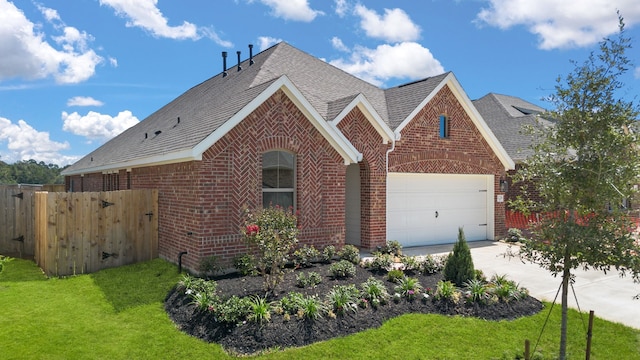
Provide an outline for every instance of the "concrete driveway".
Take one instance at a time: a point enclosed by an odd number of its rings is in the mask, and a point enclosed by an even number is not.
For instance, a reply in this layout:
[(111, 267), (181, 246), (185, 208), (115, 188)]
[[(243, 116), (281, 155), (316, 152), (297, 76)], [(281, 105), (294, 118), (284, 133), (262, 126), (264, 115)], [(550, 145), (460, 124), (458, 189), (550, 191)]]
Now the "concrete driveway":
[[(607, 273), (592, 270), (586, 271), (580, 269), (575, 271), (575, 281), (573, 285), (578, 303), (570, 290), (569, 295), (569, 306), (578, 310), (578, 304), (583, 313), (588, 313), (592, 309), (597, 317), (640, 329), (640, 300), (633, 300), (634, 296), (640, 293), (640, 284), (636, 284), (629, 276), (621, 278), (615, 270)], [(532, 263), (524, 263), (518, 258), (504, 256), (509, 250), (509, 245), (501, 242), (486, 241), (468, 242), (471, 251), (474, 265), (477, 269), (481, 269), (488, 278), (494, 274), (505, 275), (530, 291), (530, 295), (541, 300), (553, 302), (561, 283), (561, 277), (554, 277), (547, 271)], [(403, 254), (412, 255), (441, 254), (452, 252), (453, 244), (423, 247), (409, 248), (403, 248)], [(515, 245), (510, 251), (517, 253), (519, 248)], [(556, 306), (560, 305), (560, 294)]]

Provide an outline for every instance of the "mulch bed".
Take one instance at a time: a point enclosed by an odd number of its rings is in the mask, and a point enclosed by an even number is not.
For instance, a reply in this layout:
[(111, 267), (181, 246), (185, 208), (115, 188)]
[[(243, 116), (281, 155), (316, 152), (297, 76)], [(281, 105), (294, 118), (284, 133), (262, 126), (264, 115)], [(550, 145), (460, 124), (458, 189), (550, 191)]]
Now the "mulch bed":
[[(176, 287), (166, 297), (165, 308), (169, 316), (182, 331), (208, 342), (218, 342), (226, 351), (238, 354), (251, 354), (269, 349), (304, 346), (309, 344), (355, 333), (380, 326), (388, 319), (409, 313), (431, 313), (436, 314), (470, 316), (496, 321), (532, 315), (539, 312), (543, 307), (541, 302), (530, 296), (516, 301), (495, 303), (490, 305), (468, 304), (458, 304), (430, 299), (426, 301), (419, 299), (408, 301), (403, 299), (398, 302), (390, 301), (374, 310), (372, 306), (332, 318), (325, 317), (314, 321), (297, 319), (294, 315), (289, 321), (284, 321), (283, 316), (273, 314), (269, 322), (262, 324), (248, 322), (237, 326), (218, 323), (210, 313), (199, 310), (191, 303), (191, 299)], [(322, 300), (334, 285), (343, 285), (354, 284), (359, 288), (362, 283), (372, 276), (384, 281), (391, 295), (394, 291), (395, 284), (387, 281), (385, 274), (375, 273), (358, 266), (356, 276), (343, 280), (336, 280), (329, 277), (328, 264), (314, 264), (313, 267), (287, 272), (283, 281), (277, 287), (276, 301), (292, 291), (309, 295), (318, 294)], [(264, 295), (262, 278), (258, 276), (241, 276), (232, 274), (223, 277), (215, 278), (220, 296), (225, 297), (231, 296)], [(323, 276), (323, 281), (314, 288), (303, 289), (296, 286), (296, 273), (314, 271)], [(418, 278), (423, 288), (435, 290), (437, 282), (443, 279), (441, 274), (428, 275), (414, 274), (410, 277)]]

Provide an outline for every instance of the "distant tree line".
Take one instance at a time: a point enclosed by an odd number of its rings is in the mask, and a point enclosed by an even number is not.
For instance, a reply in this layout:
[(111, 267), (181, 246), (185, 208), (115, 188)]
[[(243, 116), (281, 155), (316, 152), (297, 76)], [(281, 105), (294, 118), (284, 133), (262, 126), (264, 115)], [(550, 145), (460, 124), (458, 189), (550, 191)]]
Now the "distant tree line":
[(42, 161), (38, 162), (32, 159), (30, 160), (20, 161), (10, 164), (0, 161), (0, 184), (60, 184), (64, 183), (64, 177), (60, 173), (65, 167), (62, 168), (55, 164), (47, 164)]

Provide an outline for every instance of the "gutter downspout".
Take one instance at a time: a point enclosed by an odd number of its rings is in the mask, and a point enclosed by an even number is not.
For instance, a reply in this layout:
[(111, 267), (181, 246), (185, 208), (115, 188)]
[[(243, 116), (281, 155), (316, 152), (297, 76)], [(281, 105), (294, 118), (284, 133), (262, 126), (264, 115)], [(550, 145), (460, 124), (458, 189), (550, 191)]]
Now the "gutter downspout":
[[(395, 150), (396, 142), (396, 140), (399, 140), (400, 138), (399, 134), (393, 134), (395, 135), (393, 139), (391, 139), (392, 143), (392, 147), (388, 150), (386, 151), (385, 158), (386, 165), (385, 176), (385, 209), (387, 209), (387, 201), (389, 197), (388, 183), (389, 177), (389, 154)], [(387, 225), (387, 210), (385, 210), (385, 239), (387, 235), (386, 223)]]

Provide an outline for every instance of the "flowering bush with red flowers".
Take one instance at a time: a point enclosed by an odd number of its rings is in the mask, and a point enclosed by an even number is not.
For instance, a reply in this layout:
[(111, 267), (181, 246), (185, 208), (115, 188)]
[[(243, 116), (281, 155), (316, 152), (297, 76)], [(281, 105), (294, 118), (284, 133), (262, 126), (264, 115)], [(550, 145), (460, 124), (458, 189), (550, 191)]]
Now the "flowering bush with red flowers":
[(283, 269), (289, 259), (289, 255), (298, 241), (297, 238), (298, 230), (296, 217), (292, 211), (276, 206), (267, 208), (252, 212), (247, 212), (246, 220), (246, 224), (242, 231), (246, 241), (253, 249), (257, 255), (257, 266), (264, 279), (264, 288), (267, 293), (272, 293), (283, 278)]

